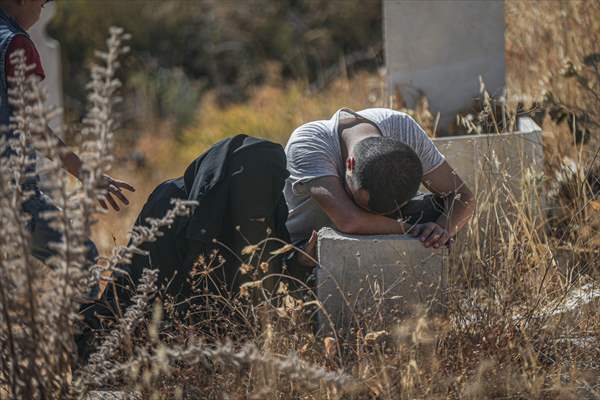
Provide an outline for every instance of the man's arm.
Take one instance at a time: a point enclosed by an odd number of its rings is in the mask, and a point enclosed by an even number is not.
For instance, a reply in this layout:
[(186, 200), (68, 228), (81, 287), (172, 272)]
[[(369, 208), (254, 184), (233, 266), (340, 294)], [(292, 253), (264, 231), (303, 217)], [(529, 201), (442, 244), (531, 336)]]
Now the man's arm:
[[(111, 207), (118, 212), (121, 209), (113, 197), (113, 195), (119, 199), (124, 204), (128, 206), (129, 202), (127, 198), (123, 193), (121, 189), (125, 189), (129, 191), (135, 191), (135, 188), (126, 182), (117, 180), (105, 174), (103, 177), (104, 183), (107, 191), (105, 199), (99, 198), (98, 200), (100, 204), (104, 209), (108, 209), (106, 202), (110, 203)], [(82, 162), (76, 154), (68, 149), (65, 143), (48, 127), (48, 134), (56, 140), (60, 148), (64, 148), (64, 151), (60, 152), (60, 158), (64, 169), (75, 178), (80, 179), (80, 175), (82, 164)]]
[(319, 205), (329, 217), (339, 231), (350, 234), (404, 234), (407, 229), (404, 223), (387, 217), (370, 213), (358, 207), (348, 195), (344, 189), (340, 178), (333, 176), (318, 178), (311, 182), (310, 192), (311, 196)]
[[(431, 172), (423, 176), (423, 184), (433, 193), (438, 194), (446, 199), (446, 212), (436, 221), (438, 225), (445, 229), (450, 237), (454, 236), (457, 232), (461, 230), (470, 219), (475, 209), (476, 201), (474, 195), (450, 165), (445, 160), (443, 164)], [(434, 245), (442, 245), (446, 243), (439, 243), (433, 238), (428, 238), (432, 240), (426, 240), (426, 245)]]

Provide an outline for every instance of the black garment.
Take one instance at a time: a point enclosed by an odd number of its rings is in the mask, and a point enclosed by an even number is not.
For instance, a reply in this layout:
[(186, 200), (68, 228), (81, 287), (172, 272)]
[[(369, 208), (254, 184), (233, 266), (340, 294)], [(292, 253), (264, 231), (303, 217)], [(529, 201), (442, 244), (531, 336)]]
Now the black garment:
[[(63, 233), (53, 227), (53, 221), (56, 217), (49, 217), (44, 215), (53, 212), (58, 212), (59, 210), (50, 197), (37, 188), (33, 187), (34, 191), (32, 196), (22, 203), (22, 207), (23, 211), (30, 216), (26, 226), (31, 235), (30, 246), (32, 255), (39, 260), (47, 264), (49, 258), (58, 254), (56, 250), (52, 248), (52, 244), (57, 244), (63, 242)], [(98, 254), (96, 246), (90, 239), (86, 239), (84, 245), (86, 248), (86, 260), (88, 265), (93, 265), (96, 261)], [(28, 189), (32, 189), (31, 185)]]
[[(287, 175), (285, 153), (280, 145), (243, 135), (238, 135), (218, 143), (190, 164), (183, 177), (167, 181), (159, 185), (150, 196), (136, 220), (136, 225), (144, 225), (147, 218), (160, 218), (172, 207), (171, 199), (185, 199), (199, 201), (191, 216), (178, 218), (169, 230), (155, 242), (146, 243), (140, 247), (150, 255), (135, 255), (131, 264), (121, 266), (130, 276), (132, 284), (136, 284), (145, 268), (158, 268), (160, 283), (169, 282), (166, 292), (178, 299), (185, 299), (191, 295), (189, 276), (193, 266), (200, 256), (207, 258), (216, 250), (225, 260), (224, 266), (213, 273), (215, 283), (226, 285), (227, 290), (235, 292), (239, 289), (241, 275), (239, 271), (241, 250), (247, 246), (257, 244), (268, 237), (281, 240), (269, 240), (262, 248), (263, 260), (254, 259), (252, 264), (266, 261), (271, 251), (289, 242), (289, 235), (285, 226), (288, 211), (282, 191)], [(281, 272), (281, 260), (272, 260), (271, 272)]]
[(423, 224), (421, 223), (435, 222), (440, 218), (442, 214), (446, 213), (447, 207), (442, 197), (436, 194), (417, 193), (417, 195), (407, 202), (408, 203), (402, 207), (392, 217), (396, 219), (401, 219), (410, 225)]
[[(163, 235), (154, 242), (147, 242), (140, 246), (148, 255), (135, 254), (130, 265), (120, 265), (115, 285), (110, 285), (100, 300), (83, 306), (81, 311), (85, 322), (82, 332), (77, 339), (81, 360), (87, 359), (91, 339), (90, 330), (103, 329), (105, 319), (111, 321), (116, 314), (117, 302), (121, 310), (125, 310), (145, 267), (159, 269), (159, 285), (181, 306), (176, 310), (181, 316), (191, 304), (201, 305), (205, 299), (193, 295), (189, 272), (201, 256), (208, 260), (216, 250), (225, 262), (219, 263), (216, 258), (210, 261), (213, 270), (210, 275), (208, 291), (217, 294), (236, 294), (244, 281), (251, 279), (250, 274), (240, 274), (241, 261), (257, 266), (264, 262), (269, 262), (265, 274), (282, 273), (284, 268), (281, 256), (274, 257), (271, 252), (290, 242), (285, 224), (288, 212), (282, 189), (287, 175), (285, 154), (281, 145), (243, 135), (238, 135), (218, 142), (190, 164), (182, 177), (165, 181), (155, 188), (137, 218), (135, 225), (147, 225), (146, 218), (162, 218), (172, 206), (171, 199), (194, 200), (198, 202), (191, 215), (177, 218), (169, 229), (162, 228)], [(245, 246), (260, 244), (260, 250), (253, 255), (240, 255)], [(275, 288), (275, 278), (265, 281), (267, 287)]]

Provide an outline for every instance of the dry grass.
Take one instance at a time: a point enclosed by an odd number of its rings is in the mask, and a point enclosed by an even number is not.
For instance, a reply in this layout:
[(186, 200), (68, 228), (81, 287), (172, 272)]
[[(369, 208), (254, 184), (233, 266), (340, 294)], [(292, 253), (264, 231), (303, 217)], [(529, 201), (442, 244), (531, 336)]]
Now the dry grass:
[[(463, 241), (453, 250), (446, 316), (432, 317), (418, 312), (409, 320), (396, 320), (393, 315), (370, 315), (350, 337), (319, 337), (312, 332), (311, 316), (319, 304), (284, 287), (272, 296), (257, 281), (247, 286), (248, 298), (223, 293), (185, 322), (173, 318), (174, 305), (168, 301), (149, 310), (145, 299), (153, 289), (151, 273), (138, 290), (138, 301), (103, 344), (92, 365), (73, 382), (67, 364), (70, 358), (68, 339), (73, 328), (70, 282), (66, 275), (52, 274), (12, 249), (20, 237), (8, 231), (0, 238), (2, 287), (15, 298), (1, 298), (0, 337), (3, 351), (0, 398), (15, 398), (15, 389), (30, 382), (31, 397), (62, 398), (79, 395), (98, 386), (121, 389), (144, 398), (225, 398), (372, 399), (456, 398), (575, 399), (600, 397), (600, 322), (597, 299), (571, 309), (566, 307), (598, 295), (600, 210), (597, 187), (597, 128), (586, 145), (573, 146), (570, 128), (545, 121), (546, 159), (554, 163), (542, 177), (525, 173), (518, 196), (507, 189), (509, 177), (501, 178), (493, 190), (478, 194), (478, 209)], [(146, 195), (160, 180), (179, 174), (190, 159), (221, 137), (242, 131), (283, 143), (294, 127), (307, 120), (326, 117), (342, 106), (360, 107), (389, 104), (382, 94), (380, 77), (361, 75), (350, 80), (340, 80), (323, 93), (309, 93), (301, 83), (272, 82), (256, 90), (248, 103), (220, 109), (209, 95), (202, 104), (196, 125), (184, 134), (184, 143), (178, 143), (160, 127), (151, 129), (138, 145), (148, 156), (148, 169), (141, 171), (122, 166), (114, 174), (130, 180), (139, 188), (128, 211), (102, 216), (94, 236), (107, 255), (115, 236), (121, 244)], [(597, 49), (599, 2), (507, 2), (509, 83), (512, 93), (523, 94), (526, 102), (537, 100), (550, 88), (565, 104), (598, 115), (599, 103), (582, 93), (589, 91), (560, 76), (564, 56), (577, 63)], [(220, 260), (209, 255), (198, 266), (193, 277), (199, 289)], [(10, 204), (9, 179), (2, 188), (2, 224), (16, 211)], [(33, 353), (27, 349), (33, 342), (22, 332), (32, 332), (44, 338)], [(23, 346), (23, 357), (5, 352), (11, 340)], [(573, 170), (559, 169), (565, 154), (575, 160)], [(57, 317), (49, 298), (61, 304), (62, 319)], [(11, 312), (21, 318), (22, 326), (11, 328)], [(248, 274), (261, 267), (250, 263)], [(48, 280), (57, 284), (47, 291)], [(17, 370), (20, 380), (12, 380)]]

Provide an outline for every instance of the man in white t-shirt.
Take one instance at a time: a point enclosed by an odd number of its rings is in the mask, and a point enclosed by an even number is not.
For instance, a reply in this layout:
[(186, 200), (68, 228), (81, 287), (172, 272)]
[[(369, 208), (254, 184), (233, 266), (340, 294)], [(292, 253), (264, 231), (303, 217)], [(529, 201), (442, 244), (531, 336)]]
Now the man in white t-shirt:
[[(307, 249), (313, 248), (317, 230), (325, 226), (332, 226), (347, 234), (411, 234), (419, 238), (425, 246), (437, 248), (443, 246), (465, 225), (472, 214), (475, 206), (474, 196), (447, 162), (420, 126), (408, 114), (384, 108), (374, 108), (355, 112), (349, 109), (340, 109), (328, 120), (315, 121), (302, 125), (293, 132), (286, 146), (287, 166), (290, 173), (284, 191), (289, 210), (287, 226), (293, 241), (310, 240)], [(415, 197), (421, 183), (431, 191), (432, 195)]]

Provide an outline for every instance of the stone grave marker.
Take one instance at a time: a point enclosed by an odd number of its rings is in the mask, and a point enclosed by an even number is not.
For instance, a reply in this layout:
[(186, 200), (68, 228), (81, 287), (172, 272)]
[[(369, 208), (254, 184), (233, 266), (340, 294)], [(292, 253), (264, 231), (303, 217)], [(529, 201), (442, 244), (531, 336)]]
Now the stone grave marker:
[(494, 186), (503, 183), (507, 183), (516, 194), (520, 188), (521, 177), (530, 170), (534, 173), (542, 173), (544, 163), (541, 128), (529, 117), (519, 118), (518, 125), (518, 132), (502, 134), (491, 134), (469, 135), (436, 138), (432, 140), (449, 163), (468, 186), (475, 193), (492, 190)]
[(501, 95), (505, 84), (504, 43), (504, 1), (441, 0), (443, 1), (384, 0), (384, 39), (388, 89), (391, 94), (399, 90), (408, 107), (413, 108), (421, 92), (427, 97), (431, 111), (440, 114), (438, 130), (444, 132), (458, 113), (471, 107), (473, 98), (479, 97), (480, 86), (478, 77), (481, 76), (490, 95)]
[(447, 279), (442, 250), (427, 249), (416, 239), (402, 235), (358, 236), (341, 234), (330, 227), (319, 230), (318, 241), (317, 293), (328, 314), (320, 313), (319, 320), (321, 328), (325, 331), (331, 330), (332, 325), (337, 329), (345, 329), (352, 323), (355, 313), (362, 315), (359, 319), (365, 321), (364, 314), (374, 318), (380, 315), (386, 317), (391, 315), (400, 317), (413, 314), (415, 306), (420, 306), (425, 310), (437, 312), (444, 310)]
[[(43, 7), (41, 16), (39, 21), (28, 31), (40, 55), (45, 72), (46, 77), (42, 84), (46, 88), (48, 105), (51, 106), (62, 108), (63, 104), (62, 77), (60, 46), (57, 41), (47, 36), (46, 29), (48, 24), (55, 14), (56, 10), (56, 3), (50, 2)], [(51, 128), (55, 129), (62, 126), (62, 118), (58, 115), (50, 124)]]

